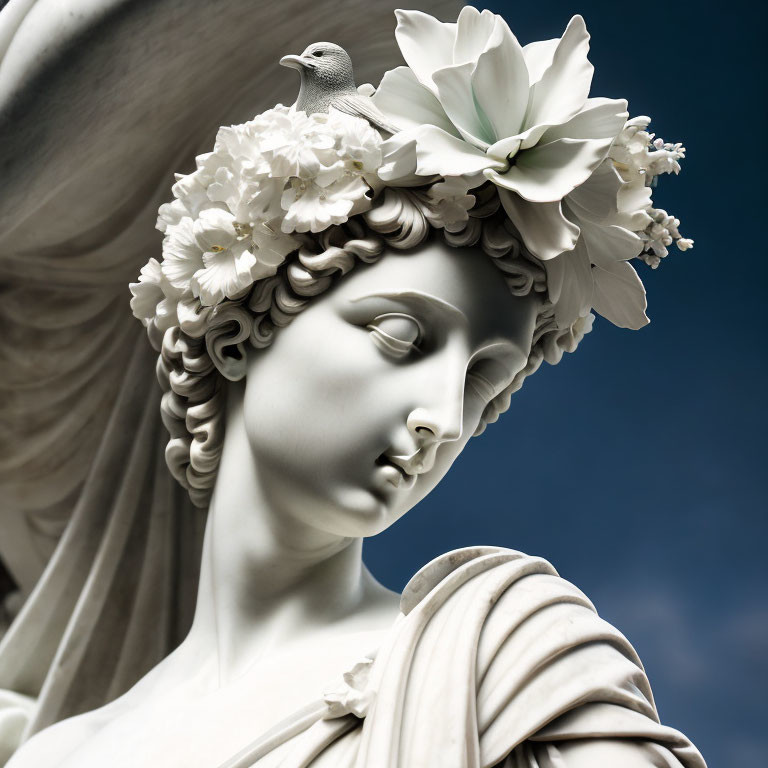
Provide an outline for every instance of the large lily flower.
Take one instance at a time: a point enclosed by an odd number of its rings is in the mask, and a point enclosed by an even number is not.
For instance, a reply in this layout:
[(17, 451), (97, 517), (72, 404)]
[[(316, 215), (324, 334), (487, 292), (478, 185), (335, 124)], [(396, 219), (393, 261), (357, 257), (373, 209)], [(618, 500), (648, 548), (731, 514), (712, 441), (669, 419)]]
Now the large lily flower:
[(445, 24), (419, 11), (397, 11), (396, 39), (408, 65), (386, 73), (374, 97), (377, 106), (404, 129), (384, 143), (384, 164), (379, 174), (389, 182), (408, 176), (484, 176), (498, 186), (501, 201), (530, 251), (544, 261), (575, 248), (580, 229), (564, 215), (561, 200), (588, 179), (602, 161), (627, 119), (626, 101), (588, 97), (593, 69), (587, 58), (589, 37), (582, 17), (574, 15), (561, 38), (521, 46), (501, 16), (466, 6), (455, 24)]
[(585, 317), (591, 308), (618, 327), (637, 329), (649, 323), (645, 312), (647, 304), (644, 287), (630, 261), (639, 256), (643, 248), (643, 240), (625, 225), (637, 221), (638, 212), (633, 209), (638, 201), (629, 184), (624, 182), (610, 159), (606, 159), (587, 180), (564, 198), (562, 205), (565, 216), (579, 228), (580, 236), (573, 250), (544, 262), (549, 296), (555, 307), (555, 319), (560, 327), (568, 327), (576, 317)]

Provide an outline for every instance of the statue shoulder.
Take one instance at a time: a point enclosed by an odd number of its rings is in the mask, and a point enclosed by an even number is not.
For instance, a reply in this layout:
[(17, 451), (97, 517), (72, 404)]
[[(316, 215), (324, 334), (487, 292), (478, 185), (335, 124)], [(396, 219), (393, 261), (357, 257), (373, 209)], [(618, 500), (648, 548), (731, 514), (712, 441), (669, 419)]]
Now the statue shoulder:
[(508, 630), (510, 622), (521, 621), (539, 610), (557, 605), (569, 606), (568, 613), (581, 613), (599, 618), (591, 601), (574, 585), (560, 577), (553, 565), (543, 558), (502, 547), (476, 546), (450, 551), (434, 559), (417, 572), (406, 585), (401, 598), (401, 612), (406, 615), (415, 610), (426, 612), (436, 610), (446, 601), (470, 599), (477, 604), (476, 612), (483, 625), (492, 619), (490, 629)]
[(6, 768), (42, 768), (66, 765), (68, 757), (78, 750), (84, 743), (95, 735), (111, 718), (108, 706), (67, 719), (44, 729), (30, 738), (14, 753)]
[[(388, 688), (399, 688), (409, 715), (403, 725), (415, 744), (425, 742), (423, 749), (450, 749), (453, 732), (467, 722), (476, 723), (478, 731), (465, 737), (475, 743), (480, 764), (495, 766), (519, 746), (529, 743), (553, 743), (568, 739), (633, 737), (662, 745), (683, 758), (698, 754), (681, 733), (660, 725), (649, 683), (636, 653), (624, 635), (599, 616), (592, 603), (578, 588), (561, 577), (547, 560), (500, 547), (472, 547), (448, 552), (426, 565), (408, 582), (401, 599), (401, 618), (398, 633), (379, 661), (381, 693), (389, 696)], [(701, 764), (693, 757), (682, 763), (698, 768)], [(455, 756), (445, 754), (442, 764), (450, 764)]]
[[(501, 707), (520, 701), (521, 714), (541, 708), (531, 703), (547, 701), (554, 711), (567, 711), (569, 702), (584, 701), (587, 685), (626, 688), (623, 703), (649, 717), (656, 717), (652, 693), (638, 656), (624, 635), (600, 617), (586, 594), (561, 577), (547, 560), (506, 548), (485, 546), (459, 549), (440, 556), (421, 569), (407, 584), (401, 599), (401, 611), (407, 617), (414, 615), (425, 626), (438, 621), (445, 641), (454, 633), (474, 638), (467, 652), (473, 654), (478, 678), (478, 718), (488, 717), (488, 728)], [(551, 687), (558, 691), (557, 701), (541, 692)], [(541, 712), (539, 728), (552, 717)], [(430, 635), (424, 631), (423, 642)]]
[(489, 573), (506, 564), (512, 563), (532, 565), (536, 562), (539, 570), (559, 577), (553, 566), (543, 558), (526, 554), (519, 551), (504, 547), (485, 545), (477, 545), (453, 550), (440, 555), (425, 565), (410, 579), (402, 593), (402, 601), (403, 613), (407, 613), (434, 588), (460, 570), (473, 576), (485, 573)]

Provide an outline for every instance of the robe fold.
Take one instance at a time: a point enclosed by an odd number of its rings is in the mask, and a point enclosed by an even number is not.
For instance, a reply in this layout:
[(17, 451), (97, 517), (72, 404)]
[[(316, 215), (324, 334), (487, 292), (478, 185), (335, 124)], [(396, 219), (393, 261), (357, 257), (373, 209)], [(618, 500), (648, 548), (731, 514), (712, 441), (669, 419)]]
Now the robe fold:
[[(657, 768), (707, 768), (698, 751), (682, 733), (660, 724), (650, 687), (638, 655), (623, 635), (599, 617), (587, 596), (561, 577), (547, 561), (502, 548), (474, 547), (447, 553), (428, 564), (413, 577), (402, 594), (401, 613), (374, 659), (346, 675), (345, 693), (336, 692), (277, 726), (220, 768), (417, 768), (435, 765), (444, 768), (569, 768), (568, 753), (578, 741), (619, 740), (632, 755), (634, 764)], [(594, 768), (619, 768), (602, 762)]]

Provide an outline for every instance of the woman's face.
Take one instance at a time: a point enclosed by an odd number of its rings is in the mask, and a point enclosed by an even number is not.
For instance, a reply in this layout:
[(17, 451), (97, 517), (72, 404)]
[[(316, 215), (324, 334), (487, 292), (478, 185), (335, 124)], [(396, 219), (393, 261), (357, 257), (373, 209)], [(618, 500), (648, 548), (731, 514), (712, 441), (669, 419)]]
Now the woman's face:
[(539, 303), (538, 298), (512, 296), (500, 272), (483, 252), (431, 243), (413, 252), (389, 252), (374, 265), (359, 265), (324, 296), (316, 299), (285, 328), (278, 331), (270, 349), (249, 352), (244, 404), (245, 426), (261, 484), (278, 511), (324, 531), (344, 536), (370, 536), (385, 529), (430, 492), (442, 478), (471, 437), (488, 402), (506, 387), (527, 362)]

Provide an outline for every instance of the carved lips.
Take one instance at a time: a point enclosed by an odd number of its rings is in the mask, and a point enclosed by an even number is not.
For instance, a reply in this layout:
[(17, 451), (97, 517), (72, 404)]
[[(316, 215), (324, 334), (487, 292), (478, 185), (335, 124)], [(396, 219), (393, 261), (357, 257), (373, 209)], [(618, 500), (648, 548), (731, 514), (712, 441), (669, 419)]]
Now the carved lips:
[(385, 474), (387, 479), (394, 487), (409, 490), (415, 485), (417, 477), (421, 470), (416, 470), (412, 461), (418, 454), (418, 452), (411, 457), (394, 456), (385, 454), (380, 456), (376, 463), (381, 467)]

